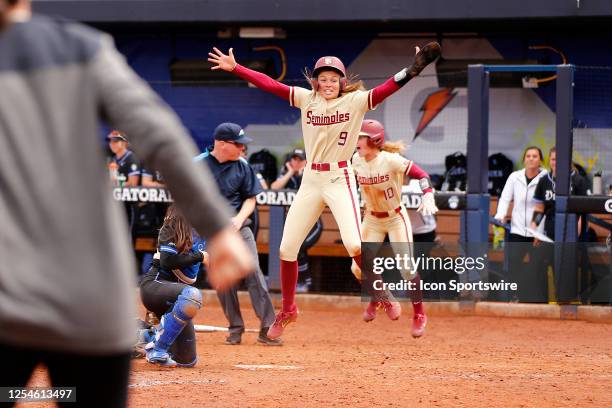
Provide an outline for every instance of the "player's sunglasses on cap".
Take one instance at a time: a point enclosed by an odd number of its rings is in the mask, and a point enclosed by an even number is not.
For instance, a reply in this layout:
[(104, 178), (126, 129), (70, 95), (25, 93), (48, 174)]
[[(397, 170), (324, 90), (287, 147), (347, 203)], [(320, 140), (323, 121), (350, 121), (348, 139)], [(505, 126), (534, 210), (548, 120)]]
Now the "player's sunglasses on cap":
[(214, 132), (214, 139), (217, 140), (235, 144), (245, 145), (253, 141), (252, 139), (246, 136), (243, 129), (238, 125), (234, 123), (223, 123), (218, 125)]
[(292, 151), (290, 156), (291, 158), (296, 157), (300, 158), (302, 160), (306, 160), (306, 157), (305, 152), (303, 149), (299, 149), (297, 148)]
[(118, 131), (113, 131), (107, 135), (107, 139), (110, 141), (123, 141), (128, 142), (128, 141), (125, 135)]

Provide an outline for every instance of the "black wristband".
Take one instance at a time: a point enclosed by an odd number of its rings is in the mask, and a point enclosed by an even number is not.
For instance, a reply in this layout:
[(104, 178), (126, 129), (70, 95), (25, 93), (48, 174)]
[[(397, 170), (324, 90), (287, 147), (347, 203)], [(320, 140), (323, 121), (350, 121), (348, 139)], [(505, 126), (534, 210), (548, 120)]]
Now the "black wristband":
[(536, 225), (539, 225), (542, 221), (544, 217), (544, 213), (539, 211), (534, 211), (532, 221), (535, 222)]

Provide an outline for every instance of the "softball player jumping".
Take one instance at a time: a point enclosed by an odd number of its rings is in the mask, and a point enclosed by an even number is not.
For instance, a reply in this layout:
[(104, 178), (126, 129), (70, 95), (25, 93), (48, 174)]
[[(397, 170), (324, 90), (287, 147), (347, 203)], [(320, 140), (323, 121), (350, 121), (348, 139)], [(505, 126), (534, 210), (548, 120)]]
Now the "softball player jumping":
[[(423, 194), (422, 203), (417, 210), (424, 215), (434, 215), (438, 210), (434, 201), (433, 191), (428, 174), (414, 163), (398, 154), (405, 149), (401, 142), (385, 142), (384, 128), (380, 122), (368, 119), (363, 121), (357, 144), (357, 153), (353, 156), (352, 164), (361, 188), (362, 196), (365, 203), (365, 212), (362, 227), (362, 241), (367, 242), (383, 242), (387, 234), (396, 252), (412, 254), (413, 239), (410, 221), (401, 200), (402, 186), (405, 178), (418, 179)], [(417, 289), (409, 291), (414, 311), (412, 327), (412, 337), (419, 337), (423, 335), (427, 321), (422, 301), (422, 292), (420, 288), (420, 277), (415, 270), (400, 270), (404, 279), (412, 281)], [(373, 299), (364, 312), (363, 319), (367, 322), (374, 320), (378, 308), (383, 308), (394, 321), (400, 314), (399, 303), (387, 300)], [(361, 280), (361, 269), (359, 263), (353, 263), (352, 270), (356, 277)]]
[(360, 127), (366, 112), (374, 108), (417, 75), (440, 55), (440, 44), (431, 42), (418, 52), (411, 67), (403, 69), (385, 82), (371, 90), (365, 92), (362, 81), (353, 82), (347, 77), (345, 68), (340, 59), (332, 56), (323, 57), (318, 60), (310, 77), (312, 88), (290, 87), (272, 79), (266, 75), (246, 68), (236, 62), (231, 47), (228, 56), (215, 47), (207, 60), (214, 64), (213, 70), (221, 69), (232, 73), (262, 89), (287, 100), (291, 106), (300, 109), (307, 164), (301, 186), (288, 212), (280, 248), (281, 271), (282, 308), (268, 332), (269, 338), (278, 338), (288, 324), (297, 320), (298, 310), (294, 302), (298, 273), (297, 254), (302, 243), (326, 205), (330, 208), (339, 227), (344, 246), (357, 265), (361, 265), (361, 249), (360, 216), (353, 170), (350, 161), (356, 146)]

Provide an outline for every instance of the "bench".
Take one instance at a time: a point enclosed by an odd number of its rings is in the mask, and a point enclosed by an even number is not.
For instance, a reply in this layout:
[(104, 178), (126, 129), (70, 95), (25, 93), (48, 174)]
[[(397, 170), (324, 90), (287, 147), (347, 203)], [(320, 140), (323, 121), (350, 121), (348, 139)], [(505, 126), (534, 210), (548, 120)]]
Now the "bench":
[[(340, 241), (339, 229), (330, 211), (327, 207), (322, 214), (323, 232), (319, 240), (308, 252), (311, 257), (345, 257), (349, 255)], [(437, 213), (437, 228), (436, 232), (442, 243), (455, 244), (460, 241), (460, 211), (442, 210)], [(257, 240), (258, 254), (269, 254), (269, 206), (262, 204), (259, 208), (260, 225)], [(134, 248), (138, 251), (153, 252), (156, 248), (156, 239), (149, 237), (137, 237)], [(598, 242), (604, 242), (609, 232), (604, 228), (592, 225), (598, 237)], [(490, 214), (494, 216), (497, 206), (497, 198), (491, 198)], [(612, 222), (612, 215), (598, 215), (599, 218)], [(493, 236), (492, 226), (489, 230), (490, 242)]]

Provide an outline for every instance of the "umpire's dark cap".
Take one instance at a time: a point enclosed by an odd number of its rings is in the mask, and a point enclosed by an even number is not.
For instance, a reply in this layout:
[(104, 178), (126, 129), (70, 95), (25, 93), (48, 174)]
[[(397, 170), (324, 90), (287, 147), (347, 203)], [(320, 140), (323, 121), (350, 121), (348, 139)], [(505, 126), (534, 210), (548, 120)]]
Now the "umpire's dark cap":
[(214, 139), (221, 141), (233, 142), (241, 144), (247, 144), (253, 141), (252, 139), (246, 136), (244, 130), (237, 124), (227, 122), (229, 123), (223, 123), (217, 126), (214, 132)]

